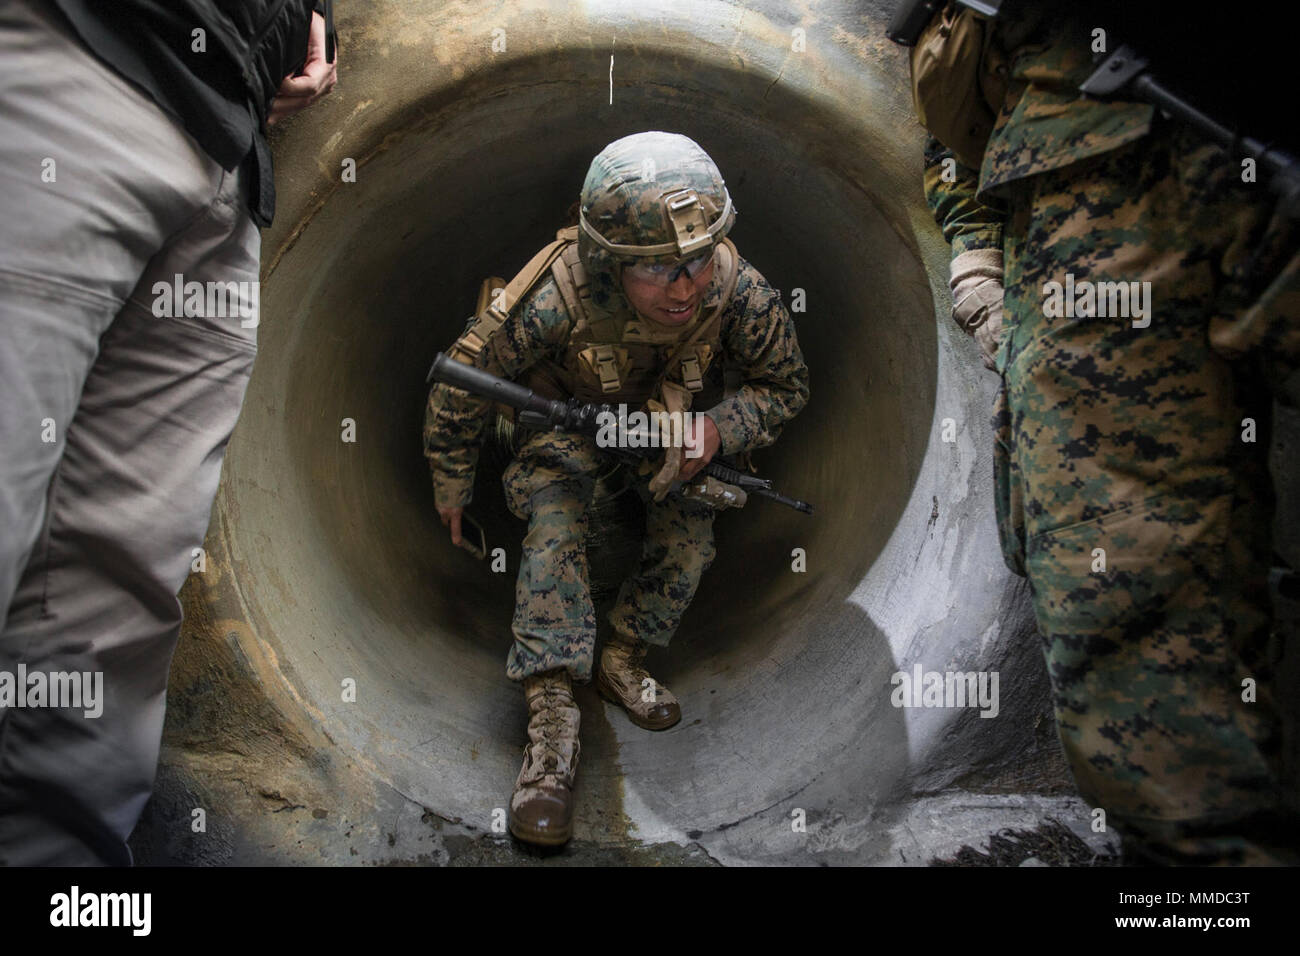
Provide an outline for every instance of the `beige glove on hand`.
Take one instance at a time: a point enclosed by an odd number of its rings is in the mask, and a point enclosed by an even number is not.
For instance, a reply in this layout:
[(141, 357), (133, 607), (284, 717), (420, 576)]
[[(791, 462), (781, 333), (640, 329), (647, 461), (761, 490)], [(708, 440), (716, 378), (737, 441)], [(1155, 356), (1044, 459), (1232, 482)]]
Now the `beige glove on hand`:
[(964, 252), (952, 259), (950, 284), (953, 300), (953, 318), (964, 331), (973, 335), (981, 350), (985, 367), (995, 371), (995, 357), (1000, 343), (1002, 323), (1003, 287), (1003, 256), (999, 249), (981, 249)]
[[(661, 419), (661, 428), (660, 445), (664, 451), (661, 466), (650, 482), (649, 487), (655, 501), (660, 502), (668, 493), (680, 470), (683, 460), (683, 446), (671, 444), (673, 437), (668, 417), (664, 415)], [(646, 403), (648, 411), (662, 413), (667, 412), (666, 406), (652, 399)]]

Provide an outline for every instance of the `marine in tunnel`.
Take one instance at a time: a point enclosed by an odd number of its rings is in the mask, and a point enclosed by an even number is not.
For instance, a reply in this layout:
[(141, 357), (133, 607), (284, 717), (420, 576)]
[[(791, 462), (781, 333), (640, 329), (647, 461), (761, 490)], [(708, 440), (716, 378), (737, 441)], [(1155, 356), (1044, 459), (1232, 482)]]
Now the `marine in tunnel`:
[[(726, 489), (691, 480), (716, 454), (737, 455), (771, 444), (809, 399), (808, 375), (790, 316), (777, 294), (726, 238), (736, 214), (717, 166), (697, 144), (682, 135), (648, 131), (610, 143), (592, 162), (582, 191), (579, 227), (562, 231), (506, 288), (502, 304), (484, 308), (449, 350), (451, 357), (507, 378), (519, 378), (540, 394), (677, 414), (698, 410), (683, 444), (666, 443), (661, 463), (633, 482), (645, 507), (646, 529), (639, 571), (621, 586), (596, 675), (597, 689), (645, 730), (667, 729), (682, 718), (677, 699), (644, 670), (648, 647), (668, 645), (714, 555), (712, 522)], [(571, 683), (593, 678), (596, 623), (583, 541), (596, 478), (607, 466), (595, 441), (583, 436), (542, 431), (527, 436), (502, 478), (510, 511), (529, 522), (518, 578), (507, 677), (522, 683), (530, 712), (529, 742), (510, 806), (510, 828), (519, 839), (545, 845), (563, 844), (571, 835), (572, 789), (578, 762), (580, 718)], [(490, 402), (437, 384), (429, 394), (424, 437), (440, 516), (459, 544), (463, 511), (470, 502), (478, 452), (492, 410)], [(724, 395), (724, 365), (738, 373), (739, 389)]]
[[(1060, 738), (1080, 790), (1122, 833), (1128, 861), (1167, 864), (1297, 862), (1297, 826), (1277, 778), (1281, 728), (1270, 636), (1270, 486), (1267, 440), (1242, 439), (1247, 420), (1267, 429), (1274, 395), (1294, 403), (1300, 339), (1296, 210), (1244, 172), (1240, 157), (1173, 106), (1124, 88), (1107, 97), (1080, 94), (1081, 83), (1138, 64), (1138, 55), (1116, 51), (1127, 40), (1228, 123), (1277, 130), (1276, 118), (1217, 96), (1184, 65), (1257, 47), (1255, 35), (1238, 45), (1242, 17), (1221, 17), (1196, 40), (1170, 33), (1163, 14), (1140, 14), (1129, 5), (1006, 2), (903, 4), (915, 17), (913, 79), (918, 110), (933, 136), (926, 154), (926, 197), (952, 249), (953, 318), (978, 341), (985, 365), (1003, 378), (995, 417), (997, 514), (1006, 563), (1030, 581), (1052, 687)], [(1256, 146), (1263, 167), (1271, 148)]]

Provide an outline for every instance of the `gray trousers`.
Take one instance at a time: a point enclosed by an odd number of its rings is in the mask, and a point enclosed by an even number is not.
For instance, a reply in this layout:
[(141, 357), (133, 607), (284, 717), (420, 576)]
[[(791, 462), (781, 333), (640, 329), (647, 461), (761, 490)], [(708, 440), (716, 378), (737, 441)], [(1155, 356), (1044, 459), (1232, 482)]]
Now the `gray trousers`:
[[(86, 50), (58, 14), (27, 0), (6, 0), (0, 10), (0, 526), (0, 706), (0, 777), (0, 864), (130, 864), (127, 840), (153, 788), (164, 716), (167, 678), (181, 617), (177, 594), (202, 544), (227, 440), (237, 419), (256, 350), (256, 298), (243, 316), (226, 295), (203, 294), (216, 283), (257, 282), (260, 237), (245, 209), (239, 175), (221, 170), (170, 115)], [(34, 695), (34, 675), (83, 675), (87, 688), (102, 674), (102, 712)], [(11, 691), (25, 673), (25, 699), (4, 697), (6, 673)]]

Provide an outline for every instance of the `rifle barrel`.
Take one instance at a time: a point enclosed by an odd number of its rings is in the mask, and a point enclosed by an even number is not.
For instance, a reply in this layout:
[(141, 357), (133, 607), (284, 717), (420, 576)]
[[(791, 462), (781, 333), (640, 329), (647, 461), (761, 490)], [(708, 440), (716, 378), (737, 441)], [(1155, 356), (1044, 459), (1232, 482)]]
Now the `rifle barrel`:
[(435, 358), (426, 381), (438, 381), (521, 410), (549, 411), (549, 402), (538, 398), (533, 391), (521, 385), (498, 377), (488, 372), (452, 359), (442, 352)]

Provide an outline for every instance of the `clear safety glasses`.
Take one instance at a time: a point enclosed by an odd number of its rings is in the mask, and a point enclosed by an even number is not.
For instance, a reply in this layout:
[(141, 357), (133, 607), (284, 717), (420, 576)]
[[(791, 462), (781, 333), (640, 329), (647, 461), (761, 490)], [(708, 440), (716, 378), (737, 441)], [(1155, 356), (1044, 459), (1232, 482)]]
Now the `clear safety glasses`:
[(713, 249), (707, 252), (691, 258), (672, 263), (660, 264), (633, 264), (625, 267), (626, 273), (636, 280), (661, 286), (672, 285), (683, 273), (695, 280), (713, 260)]

